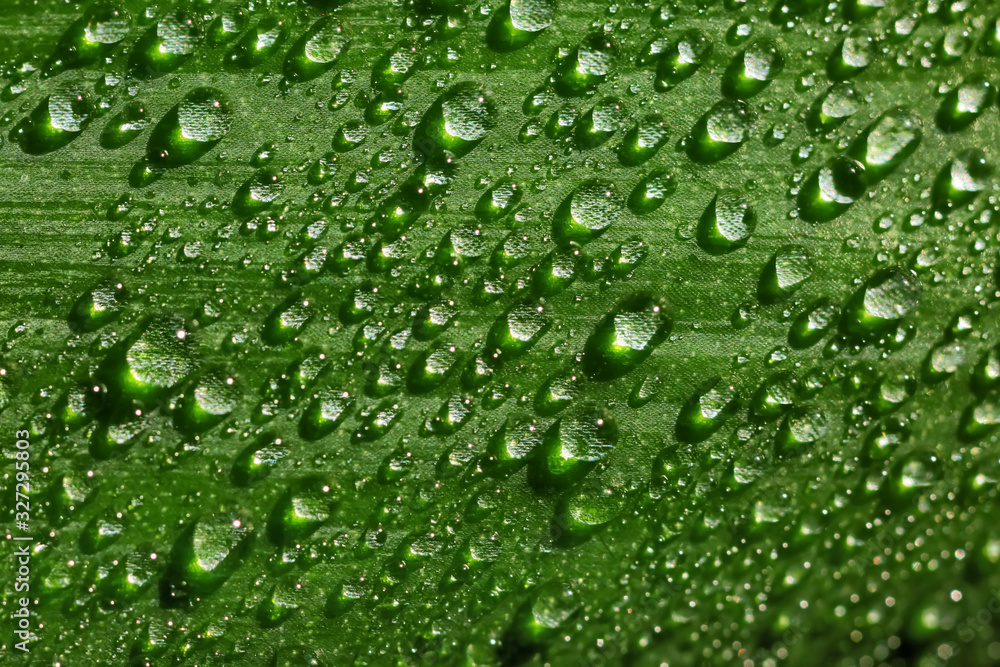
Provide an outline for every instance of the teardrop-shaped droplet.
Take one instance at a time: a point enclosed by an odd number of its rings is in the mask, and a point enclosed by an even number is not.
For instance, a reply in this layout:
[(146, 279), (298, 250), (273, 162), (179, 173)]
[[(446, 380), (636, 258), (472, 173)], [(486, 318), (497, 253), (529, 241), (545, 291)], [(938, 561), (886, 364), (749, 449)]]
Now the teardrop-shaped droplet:
[(151, 133), (147, 147), (147, 161), (154, 167), (171, 168), (190, 164), (212, 149), (228, 133), (233, 121), (233, 114), (225, 97), (221, 92), (213, 88), (202, 87), (192, 90), (173, 108), (164, 116)]
[(82, 90), (73, 88), (64, 88), (53, 93), (46, 98), (25, 118), (11, 131), (11, 140), (16, 141), (24, 152), (33, 155), (39, 155), (52, 152), (67, 145), (82, 133), (91, 120), (94, 110), (91, 100)]
[(851, 146), (847, 154), (863, 164), (869, 184), (878, 183), (894, 171), (917, 149), (923, 136), (920, 121), (906, 110), (899, 108), (895, 108), (885, 112), (871, 124)]
[(915, 310), (919, 303), (923, 291), (919, 276), (911, 270), (900, 266), (895, 266), (878, 271), (868, 279), (862, 288), (854, 296), (845, 310), (847, 329), (853, 333), (858, 334), (876, 333), (888, 329)]
[(646, 215), (655, 211), (676, 191), (677, 184), (672, 174), (665, 169), (657, 169), (651, 172), (634, 187), (627, 200), (627, 207), (636, 215)]
[(724, 95), (732, 99), (744, 100), (760, 92), (782, 72), (784, 65), (784, 57), (778, 44), (772, 40), (758, 40), (752, 44), (743, 52), (735, 56), (723, 75), (722, 90)]
[(435, 163), (449, 162), (470, 152), (484, 139), (496, 121), (497, 110), (489, 95), (470, 82), (454, 86), (436, 100), (425, 114), (415, 132), (414, 148), (429, 161)]
[(713, 44), (710, 38), (702, 31), (693, 29), (687, 31), (675, 42), (668, 47), (658, 58), (656, 74), (654, 85), (657, 90), (664, 92), (671, 90), (685, 80), (693, 76), (710, 57), (713, 51)]
[(544, 435), (540, 451), (532, 460), (529, 478), (536, 488), (558, 488), (567, 486), (583, 477), (601, 461), (608, 457), (618, 440), (618, 426), (613, 416), (606, 410), (593, 406), (586, 406), (578, 415), (556, 421)]
[(789, 245), (778, 249), (763, 271), (758, 286), (758, 298), (765, 303), (772, 303), (786, 299), (799, 289), (806, 280), (812, 275), (813, 269), (811, 257), (806, 249), (801, 246)]
[(626, 374), (641, 364), (667, 338), (672, 322), (664, 304), (653, 296), (642, 294), (636, 294), (625, 299), (612, 311), (603, 317), (589, 337), (584, 348), (583, 367), (589, 378), (597, 380), (611, 380)]
[(283, 69), (285, 77), (290, 81), (301, 82), (313, 79), (330, 70), (349, 46), (349, 40), (340, 24), (336, 22), (330, 17), (324, 17), (315, 22), (290, 48), (286, 56)]
[(660, 115), (651, 115), (643, 118), (631, 129), (627, 132), (617, 152), (620, 162), (627, 166), (637, 166), (644, 163), (654, 156), (669, 139), (666, 123)]
[(61, 37), (50, 60), (45, 67), (46, 73), (53, 75), (63, 70), (85, 67), (95, 64), (111, 54), (114, 50), (127, 36), (131, 27), (131, 17), (121, 4), (112, 0), (102, 0), (93, 4), (84, 12), (83, 16), (72, 24)]
[(687, 155), (695, 162), (709, 164), (717, 162), (735, 153), (749, 137), (756, 117), (747, 104), (739, 100), (722, 100), (714, 105), (695, 125), (687, 142)]
[(832, 52), (827, 62), (827, 72), (832, 81), (843, 81), (858, 75), (866, 69), (876, 58), (878, 51), (878, 47), (873, 37), (865, 32), (856, 29), (849, 34)]
[(712, 254), (723, 254), (744, 247), (756, 228), (756, 216), (754, 208), (743, 194), (734, 190), (722, 190), (716, 196), (700, 218), (697, 233), (697, 238), (700, 248)]
[(829, 132), (839, 126), (851, 116), (857, 112), (860, 107), (861, 99), (854, 86), (848, 83), (840, 82), (832, 85), (820, 96), (816, 100), (810, 110), (807, 121), (813, 132)]
[(675, 430), (679, 441), (690, 443), (698, 443), (704, 441), (720, 430), (727, 420), (737, 412), (740, 407), (740, 401), (734, 387), (725, 384), (720, 376), (716, 376), (701, 385), (683, 405), (678, 416)]
[(812, 222), (827, 222), (840, 216), (865, 194), (868, 182), (865, 167), (862, 163), (845, 155), (839, 155), (830, 159), (809, 178), (800, 190), (797, 200), (800, 215), (802, 219)]
[(204, 32), (200, 15), (182, 10), (177, 10), (166, 14), (141, 37), (131, 49), (131, 67), (137, 76), (147, 78), (155, 78), (175, 71), (192, 56), (204, 37)]
[(287, 35), (287, 26), (285, 22), (275, 17), (268, 16), (260, 20), (243, 35), (233, 48), (228, 57), (229, 61), (242, 68), (252, 68), (265, 62), (278, 52)]
[(137, 100), (128, 103), (120, 112), (110, 119), (101, 134), (100, 143), (103, 148), (110, 149), (115, 149), (123, 147), (133, 140), (150, 125), (150, 116), (147, 105)]
[(943, 99), (936, 115), (936, 121), (939, 128), (948, 133), (960, 131), (973, 124), (982, 113), (993, 104), (996, 99), (996, 90), (991, 82), (980, 76), (976, 76), (966, 80), (949, 92)]
[(487, 44), (494, 50), (503, 53), (514, 51), (527, 45), (554, 22), (556, 13), (556, 0), (510, 0), (495, 11), (486, 31)]
[(603, 33), (594, 33), (585, 38), (573, 51), (558, 64), (554, 77), (555, 86), (558, 93), (564, 96), (578, 96), (604, 82), (615, 66), (619, 55), (618, 47), (610, 36)]
[(621, 214), (622, 206), (613, 183), (593, 179), (577, 187), (563, 202), (556, 211), (553, 217), (553, 236), (559, 245), (568, 245), (572, 243), (584, 244), (595, 239), (605, 232)]

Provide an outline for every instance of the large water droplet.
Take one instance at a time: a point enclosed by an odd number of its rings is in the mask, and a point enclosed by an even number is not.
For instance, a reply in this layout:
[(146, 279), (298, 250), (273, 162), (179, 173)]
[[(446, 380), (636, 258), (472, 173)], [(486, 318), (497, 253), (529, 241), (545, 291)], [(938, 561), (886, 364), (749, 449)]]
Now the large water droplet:
[(747, 104), (739, 100), (722, 100), (714, 105), (695, 125), (687, 142), (687, 154), (693, 161), (706, 164), (717, 162), (735, 153), (749, 137), (753, 126), (755, 117)]
[(904, 109), (896, 108), (885, 112), (870, 125), (852, 145), (848, 151), (851, 156), (863, 164), (869, 184), (874, 184), (882, 180), (894, 171), (917, 149), (923, 136), (920, 121)]
[(604, 181), (592, 180), (577, 187), (563, 202), (556, 211), (553, 217), (553, 236), (558, 243), (565, 245), (573, 242), (582, 244), (591, 241), (604, 233), (607, 229), (621, 214), (622, 206), (613, 184)]
[(584, 347), (583, 366), (587, 375), (596, 380), (610, 380), (626, 374), (641, 364), (668, 335), (672, 323), (663, 302), (647, 294), (638, 294), (625, 298), (617, 308), (603, 317), (589, 337)]
[(73, 88), (65, 88), (55, 92), (42, 101), (36, 108), (11, 131), (10, 138), (18, 143), (21, 149), (26, 153), (34, 155), (49, 153), (65, 146), (79, 136), (90, 122), (94, 109), (90, 98), (81, 90)]
[(341, 25), (329, 17), (324, 17), (315, 22), (290, 48), (285, 58), (283, 70), (286, 78), (291, 81), (306, 81), (318, 77), (333, 67), (348, 47), (349, 41)]
[(832, 158), (816, 171), (803, 186), (797, 198), (799, 213), (802, 219), (812, 222), (826, 222), (832, 220), (846, 212), (866, 191), (868, 181), (864, 165), (856, 160), (845, 155), (839, 155)]
[(720, 376), (715, 376), (700, 386), (684, 404), (681, 409), (676, 424), (676, 435), (681, 442), (696, 443), (706, 440), (719, 430), (740, 408), (740, 401), (734, 387), (724, 384)]
[(921, 282), (916, 272), (899, 266), (894, 266), (876, 272), (854, 296), (845, 310), (848, 317), (846, 321), (848, 330), (857, 334), (866, 334), (887, 330), (917, 308), (922, 292)]
[(723, 75), (722, 90), (725, 96), (734, 99), (744, 100), (760, 92), (782, 72), (784, 65), (784, 58), (778, 44), (772, 40), (759, 40), (750, 45), (746, 50), (734, 58)]
[(510, 0), (506, 4), (495, 11), (486, 32), (488, 46), (499, 52), (510, 52), (526, 46), (554, 22), (556, 11), (556, 0)]
[(171, 168), (190, 164), (212, 149), (228, 133), (233, 121), (233, 114), (226, 99), (219, 90), (211, 88), (196, 88), (187, 94), (157, 125), (150, 136), (147, 148), (147, 162), (155, 168)]
[(804, 247), (795, 245), (788, 245), (778, 249), (763, 271), (758, 286), (758, 298), (765, 303), (773, 303), (787, 298), (801, 287), (804, 282), (811, 276), (813, 270), (811, 257)]
[(528, 478), (536, 488), (564, 487), (580, 479), (610, 454), (618, 439), (618, 427), (612, 415), (605, 410), (594, 407), (588, 407), (575, 417), (557, 420), (546, 432), (538, 455), (532, 459)]
[(562, 96), (578, 96), (604, 82), (615, 66), (618, 58), (618, 47), (610, 36), (603, 33), (594, 33), (584, 39), (566, 58), (559, 62), (554, 77), (556, 91)]
[(466, 155), (483, 140), (496, 122), (496, 107), (488, 95), (472, 83), (456, 84), (435, 101), (424, 115), (415, 132), (413, 147), (430, 162), (448, 162)]
[(671, 90), (685, 80), (694, 75), (697, 71), (710, 57), (713, 51), (713, 45), (711, 40), (704, 32), (697, 30), (687, 30), (677, 41), (672, 44), (659, 56), (654, 84), (657, 90), (664, 92)]
[(177, 69), (192, 56), (204, 36), (201, 19), (198, 15), (182, 10), (178, 10), (166, 14), (141, 37), (131, 49), (131, 67), (137, 76), (151, 78), (162, 76)]
[(743, 194), (734, 190), (722, 190), (716, 196), (700, 218), (697, 233), (697, 238), (700, 248), (712, 254), (722, 254), (741, 248), (746, 244), (756, 227), (756, 215), (753, 207)]

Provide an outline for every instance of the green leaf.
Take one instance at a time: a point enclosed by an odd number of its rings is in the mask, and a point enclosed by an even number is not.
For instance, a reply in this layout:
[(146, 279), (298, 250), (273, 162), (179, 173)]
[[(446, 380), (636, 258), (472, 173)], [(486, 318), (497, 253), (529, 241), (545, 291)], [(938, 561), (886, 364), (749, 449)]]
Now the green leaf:
[(997, 650), (1000, 381), (996, 80), (1000, 25), (990, 2), (704, 0), (659, 4), (556, 1), (99, 0), (93, 3), (11, 0), (2, 5), (0, 261), (0, 441), (4, 521), (1, 664), (136, 665), (628, 664), (996, 664)]

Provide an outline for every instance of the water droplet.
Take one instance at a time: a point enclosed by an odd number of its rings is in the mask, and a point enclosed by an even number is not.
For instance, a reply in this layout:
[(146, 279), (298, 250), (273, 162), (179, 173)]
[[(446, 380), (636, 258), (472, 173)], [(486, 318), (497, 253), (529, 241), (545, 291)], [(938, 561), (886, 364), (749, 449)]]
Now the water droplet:
[(126, 299), (126, 293), (122, 284), (114, 280), (106, 280), (98, 283), (95, 287), (81, 295), (73, 305), (69, 319), (70, 326), (77, 331), (85, 332), (94, 331), (114, 321), (121, 315), (121, 311)]
[(700, 248), (711, 254), (723, 254), (744, 247), (756, 228), (756, 215), (753, 207), (742, 193), (734, 190), (721, 190), (716, 196), (700, 218), (697, 233), (697, 238)]
[(110, 357), (108, 369), (113, 384), (120, 393), (127, 397), (147, 401), (161, 396), (181, 383), (196, 366), (190, 339), (181, 320), (164, 317), (160, 317), (152, 320), (132, 336), (121, 358)]
[(921, 281), (914, 271), (898, 266), (894, 266), (876, 272), (852, 298), (845, 310), (848, 318), (845, 322), (849, 332), (861, 335), (884, 331), (890, 328), (915, 309), (919, 303), (922, 291)]
[(268, 209), (271, 205), (280, 195), (283, 189), (283, 185), (279, 173), (271, 170), (263, 170), (258, 172), (241, 185), (234, 195), (231, 206), (235, 214), (242, 218), (249, 218), (259, 214)]
[(347, 392), (331, 388), (323, 388), (316, 393), (313, 399), (304, 411), (299, 426), (299, 432), (302, 437), (308, 440), (316, 440), (332, 433), (347, 416), (353, 404), (351, 397)]
[(552, 24), (555, 18), (557, 5), (555, 0), (510, 0), (495, 11), (486, 32), (487, 43), (493, 50), (503, 53), (514, 51), (527, 45)]
[(679, 441), (694, 444), (706, 440), (719, 430), (742, 406), (734, 386), (724, 384), (721, 377), (715, 376), (704, 383), (689, 397), (680, 410), (676, 425), (676, 434)]
[(133, 71), (138, 77), (153, 78), (165, 75), (177, 69), (193, 55), (204, 35), (201, 19), (198, 15), (182, 10), (177, 10), (166, 14), (141, 37), (132, 48), (130, 64)]
[(944, 97), (936, 115), (936, 121), (939, 128), (950, 133), (959, 131), (973, 124), (986, 108), (990, 107), (996, 99), (996, 89), (989, 81), (980, 76), (975, 76), (966, 80), (952, 90)]
[(284, 41), (287, 32), (285, 22), (273, 17), (265, 17), (259, 21), (244, 34), (239, 40), (228, 55), (228, 60), (238, 66), (246, 69), (254, 67), (263, 63), (275, 55)]
[(228, 103), (220, 91), (212, 88), (196, 88), (187, 94), (175, 107), (171, 109), (157, 125), (150, 136), (147, 147), (147, 161), (153, 168), (171, 168), (190, 164), (208, 152), (228, 133), (233, 121), (233, 115)]
[(592, 149), (605, 143), (620, 129), (624, 126), (625, 120), (624, 104), (619, 98), (607, 97), (596, 103), (594, 107), (581, 117), (575, 126), (575, 138), (578, 145), (583, 149)]
[(803, 312), (793, 321), (789, 331), (789, 342), (795, 349), (804, 349), (816, 344), (836, 325), (840, 317), (840, 307), (831, 300), (824, 298), (816, 302)]
[(916, 380), (909, 375), (894, 373), (890, 373), (880, 378), (871, 393), (871, 403), (877, 414), (884, 416), (895, 412), (912, 397), (916, 389)]
[(827, 418), (819, 408), (806, 406), (793, 408), (782, 422), (775, 437), (775, 446), (777, 454), (783, 458), (791, 456), (816, 443), (826, 434), (828, 427)]
[(488, 354), (487, 360), (493, 367), (523, 355), (547, 333), (551, 326), (551, 320), (542, 305), (538, 303), (526, 303), (514, 307), (496, 320), (488, 332), (485, 350)]
[(959, 433), (964, 441), (978, 441), (994, 433), (1000, 425), (1000, 402), (994, 392), (970, 405), (963, 413), (960, 419)]
[(433, 103), (422, 119), (415, 133), (413, 147), (430, 162), (448, 162), (461, 157), (473, 150), (486, 136), (496, 121), (496, 107), (489, 96), (472, 83), (456, 84)]
[(975, 366), (972, 372), (972, 383), (973, 387), (977, 392), (982, 393), (997, 388), (1000, 384), (1000, 345), (994, 345), (983, 354)]
[(985, 153), (978, 149), (970, 149), (961, 152), (943, 168), (935, 180), (932, 193), (935, 207), (938, 211), (945, 212), (967, 205), (989, 186), (989, 182), (994, 172), (994, 167), (987, 159)]
[(193, 387), (187, 390), (183, 398), (179, 409), (175, 415), (175, 419), (180, 427), (192, 433), (200, 433), (208, 430), (218, 424), (237, 408), (240, 395), (239, 389), (233, 378), (227, 373), (215, 371), (204, 374)]
[(843, 81), (858, 75), (866, 69), (873, 61), (877, 55), (878, 49), (876, 42), (869, 34), (855, 29), (833, 50), (827, 62), (827, 71), (832, 81)]
[(520, 419), (508, 417), (504, 424), (491, 436), (487, 443), (487, 460), (483, 463), (497, 475), (509, 475), (527, 463), (541, 443), (544, 430), (543, 425), (532, 419)]
[(811, 257), (805, 247), (794, 245), (788, 245), (778, 249), (763, 271), (758, 286), (758, 298), (765, 303), (772, 303), (786, 299), (799, 289), (802, 285), (812, 274), (813, 270)]
[(406, 93), (401, 89), (388, 89), (382, 91), (375, 95), (366, 107), (365, 112), (365, 120), (370, 124), (374, 126), (382, 125), (387, 122), (401, 110), (407, 98)]
[(698, 70), (710, 57), (713, 51), (713, 45), (711, 40), (704, 32), (697, 30), (688, 30), (675, 42), (659, 55), (654, 85), (657, 90), (664, 92), (671, 90), (678, 85), (695, 74)]
[(443, 384), (458, 366), (459, 354), (456, 350), (455, 346), (447, 343), (438, 343), (419, 354), (410, 367), (407, 376), (407, 388), (411, 393), (420, 394), (430, 392)]
[(578, 486), (565, 494), (556, 509), (552, 527), (556, 542), (564, 546), (573, 546), (587, 539), (619, 517), (625, 509), (628, 502), (628, 488), (621, 480), (615, 479), (613, 474), (607, 474), (601, 477), (589, 477)]
[(560, 582), (549, 582), (532, 590), (530, 596), (517, 610), (507, 632), (505, 643), (510, 645), (519, 652), (530, 654), (538, 650), (552, 640), (566, 623), (576, 615), (582, 604), (574, 595), (572, 588)]
[(53, 75), (63, 70), (85, 67), (95, 64), (112, 53), (115, 48), (126, 38), (131, 26), (131, 17), (120, 4), (109, 0), (94, 3), (84, 13), (82, 17), (73, 23), (61, 37), (50, 60), (45, 67), (46, 74)]
[(602, 33), (594, 33), (585, 38), (571, 53), (558, 64), (554, 77), (556, 91), (563, 96), (578, 96), (604, 82), (615, 66), (619, 55), (618, 47), (610, 36)]
[(508, 215), (520, 201), (522, 196), (522, 191), (516, 183), (505, 179), (493, 186), (480, 197), (476, 205), (475, 212), (478, 219), (485, 223), (493, 223)]
[(636, 294), (625, 299), (612, 311), (603, 317), (589, 337), (584, 348), (583, 367), (589, 378), (597, 380), (611, 380), (626, 374), (641, 364), (667, 337), (672, 323), (663, 303), (652, 296), (644, 294)]
[(133, 140), (150, 125), (150, 115), (147, 106), (140, 101), (131, 101), (124, 108), (109, 121), (103, 130), (100, 139), (101, 147), (108, 149), (115, 149), (123, 147)]
[(618, 427), (612, 415), (605, 410), (590, 406), (575, 417), (557, 420), (545, 433), (540, 450), (530, 463), (529, 479), (537, 489), (565, 487), (582, 478), (610, 454), (618, 439)]
[(263, 338), (270, 345), (280, 345), (294, 340), (312, 319), (313, 313), (308, 301), (304, 301), (299, 295), (293, 295), (277, 306), (265, 320), (262, 329)]
[(812, 222), (828, 222), (838, 217), (848, 210), (866, 192), (868, 181), (864, 164), (846, 155), (838, 155), (829, 160), (812, 175), (799, 192), (797, 203), (801, 219)]
[(340, 24), (336, 22), (330, 17), (324, 17), (315, 22), (290, 48), (286, 56), (283, 69), (285, 77), (290, 81), (301, 82), (313, 79), (323, 74), (331, 69), (349, 46), (349, 40)]
[(687, 142), (687, 155), (695, 162), (706, 164), (717, 162), (735, 153), (749, 137), (755, 121), (755, 116), (747, 104), (739, 100), (722, 100), (714, 105), (695, 125)]
[(778, 44), (772, 40), (757, 40), (746, 49), (735, 57), (727, 68), (722, 79), (722, 91), (725, 96), (733, 99), (744, 100), (760, 92), (782, 72), (784, 65), (784, 58)]
[(781, 372), (767, 378), (757, 389), (751, 398), (750, 405), (751, 413), (754, 418), (761, 421), (770, 421), (776, 419), (787, 412), (794, 404), (798, 389), (798, 384), (794, 377), (788, 372)]
[(267, 526), (268, 537), (276, 545), (288, 546), (299, 540), (305, 539), (326, 522), (332, 514), (337, 500), (334, 485), (330, 480), (316, 476), (310, 476), (296, 482), (277, 501), (269, 514)]
[(23, 152), (33, 155), (38, 155), (48, 153), (64, 147), (80, 135), (89, 123), (94, 112), (93, 102), (81, 89), (65, 88), (55, 92), (46, 98), (24, 119), (11, 132), (10, 139), (18, 143)]
[(563, 202), (556, 211), (553, 218), (553, 235), (559, 245), (567, 245), (573, 242), (583, 244), (595, 239), (605, 232), (620, 215), (622, 210), (621, 202), (612, 183), (598, 180), (591, 180), (577, 187)]
[(162, 582), (161, 601), (165, 607), (181, 606), (186, 602), (190, 603), (218, 589), (240, 567), (253, 546), (253, 529), (231, 515), (211, 515), (197, 521), (184, 530), (175, 543), (170, 555), (170, 564)]
[(646, 215), (655, 211), (676, 191), (677, 184), (670, 172), (664, 169), (658, 169), (651, 172), (637, 184), (628, 197), (627, 206), (635, 215)]
[(906, 110), (899, 108), (895, 108), (885, 112), (870, 125), (852, 145), (848, 151), (849, 155), (863, 164), (868, 181), (870, 185), (880, 182), (899, 167), (918, 147), (923, 136), (920, 121)]
[(654, 156), (669, 139), (666, 123), (660, 115), (649, 115), (640, 120), (625, 136), (618, 150), (618, 157), (622, 164), (628, 166), (637, 166), (644, 163)]
[(810, 110), (807, 120), (811, 130), (817, 133), (827, 133), (839, 126), (859, 110), (861, 102), (860, 96), (854, 86), (848, 83), (840, 82), (833, 84), (821, 95), (817, 98)]

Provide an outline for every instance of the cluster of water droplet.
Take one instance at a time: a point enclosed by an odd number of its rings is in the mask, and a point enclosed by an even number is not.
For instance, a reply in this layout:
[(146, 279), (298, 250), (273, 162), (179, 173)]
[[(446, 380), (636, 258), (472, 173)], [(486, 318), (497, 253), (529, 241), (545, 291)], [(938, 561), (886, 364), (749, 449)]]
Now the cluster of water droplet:
[[(381, 654), (463, 653), (468, 664), (519, 663), (544, 650), (550, 663), (703, 656), (710, 662), (809, 655), (810, 641), (859, 642), (877, 660), (921, 652), (985, 598), (972, 588), (898, 608), (887, 602), (913, 585), (941, 591), (968, 561), (977, 578), (1000, 557), (996, 539), (974, 544), (937, 525), (961, 506), (966, 529), (987, 537), (985, 520), (967, 508), (995, 489), (996, 463), (984, 454), (1000, 424), (1000, 352), (991, 336), (997, 291), (992, 156), (977, 129), (997, 123), (995, 86), (978, 70), (1000, 57), (999, 24), (961, 2), (895, 13), (880, 0), (668, 3), (654, 8), (615, 4), (583, 17), (567, 0), (510, 0), (497, 6), (414, 0), (389, 8), (265, 2), (148, 7), (142, 14), (102, 0), (74, 18), (50, 54), (9, 63), (3, 93), (10, 140), (0, 154), (25, 165), (71, 164), (114, 188), (81, 224), (103, 232), (72, 292), (38, 306), (59, 333), (35, 377), (0, 398), (41, 443), (49, 477), (39, 494), (51, 531), (40, 547), (40, 619), (66, 608), (113, 638), (97, 647), (113, 662), (193, 655), (198, 664), (232, 664), (252, 647), (244, 637), (275, 633), (274, 664), (375, 664)], [(89, 638), (65, 625), (72, 646), (39, 628), (47, 646), (75, 665)], [(16, 325), (7, 337), (13, 354), (29, 355)], [(954, 413), (927, 424), (931, 409), (954, 404)], [(929, 99), (906, 99), (921, 78)]]

